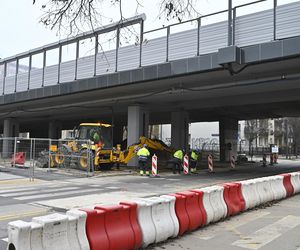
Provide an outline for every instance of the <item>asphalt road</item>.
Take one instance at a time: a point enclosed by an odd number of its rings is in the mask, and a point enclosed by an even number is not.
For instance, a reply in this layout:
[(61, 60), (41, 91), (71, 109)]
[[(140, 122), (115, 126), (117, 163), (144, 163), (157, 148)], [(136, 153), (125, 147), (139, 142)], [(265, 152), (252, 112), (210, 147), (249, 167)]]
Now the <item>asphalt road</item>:
[[(87, 207), (92, 207), (98, 204), (112, 204), (124, 200), (133, 200), (139, 197), (145, 197), (162, 194), (166, 194), (225, 182), (248, 179), (258, 177), (272, 175), (285, 172), (300, 171), (300, 161), (291, 161), (281, 160), (278, 165), (263, 168), (258, 164), (247, 165), (237, 167), (234, 171), (228, 168), (216, 169), (214, 174), (209, 174), (206, 170), (202, 170), (196, 175), (175, 175), (168, 173), (164, 173), (158, 178), (141, 177), (133, 174), (128, 175), (124, 175), (124, 172), (116, 172), (117, 176), (107, 176), (106, 173), (87, 178), (82, 176), (76, 177), (69, 174), (51, 173), (44, 171), (36, 171), (36, 178), (34, 182), (28, 180), (28, 170), (22, 169), (9, 169), (9, 172), (4, 172), (0, 170), (0, 250), (5, 249), (6, 245), (5, 238), (7, 238), (7, 222), (20, 219), (30, 221), (32, 217), (43, 215), (55, 212), (64, 212), (68, 209), (72, 208)], [(223, 242), (227, 244), (225, 249), (243, 249), (238, 245), (231, 245), (238, 239), (231, 235), (230, 232), (226, 231), (220, 233), (221, 237), (213, 237), (208, 240), (204, 240), (200, 237), (199, 241), (192, 236), (194, 233), (168, 243), (161, 245), (156, 249), (200, 249), (194, 247), (200, 247), (206, 249), (219, 249)], [(267, 215), (252, 221), (250, 225), (239, 226), (239, 230), (250, 227), (257, 230), (265, 225), (271, 220)], [(285, 209), (281, 211), (283, 218), (290, 215), (297, 217), (297, 213), (292, 213), (293, 209), (289, 210)], [(298, 195), (294, 204), (295, 210), (300, 210), (300, 203)], [(299, 226), (289, 229), (291, 236), (298, 229), (299, 236)], [(240, 231), (247, 237), (252, 231)], [(203, 228), (195, 233), (202, 234)], [(261, 227), (254, 226), (257, 222)], [(273, 216), (280, 216), (278, 212)], [(210, 225), (207, 229), (215, 227)], [(288, 249), (286, 248), (273, 248), (276, 249)], [(233, 217), (230, 221), (239, 217)], [(286, 220), (295, 217), (288, 217)], [(180, 244), (185, 247), (180, 248)], [(194, 246), (192, 242), (196, 242)]]

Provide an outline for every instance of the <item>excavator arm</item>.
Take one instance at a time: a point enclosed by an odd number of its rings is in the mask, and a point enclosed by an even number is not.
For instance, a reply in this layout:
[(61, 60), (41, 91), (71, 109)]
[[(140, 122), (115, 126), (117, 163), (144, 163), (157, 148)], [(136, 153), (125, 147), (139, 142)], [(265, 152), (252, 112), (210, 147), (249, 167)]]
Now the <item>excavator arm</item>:
[(127, 164), (131, 158), (132, 159), (135, 156), (139, 148), (143, 147), (144, 144), (146, 144), (149, 149), (159, 150), (160, 151), (164, 151), (170, 154), (171, 154), (175, 151), (170, 147), (166, 145), (166, 144), (159, 140), (146, 138), (147, 137), (140, 137), (139, 142), (128, 147), (126, 151), (121, 152), (121, 154), (120, 159), (121, 163)]

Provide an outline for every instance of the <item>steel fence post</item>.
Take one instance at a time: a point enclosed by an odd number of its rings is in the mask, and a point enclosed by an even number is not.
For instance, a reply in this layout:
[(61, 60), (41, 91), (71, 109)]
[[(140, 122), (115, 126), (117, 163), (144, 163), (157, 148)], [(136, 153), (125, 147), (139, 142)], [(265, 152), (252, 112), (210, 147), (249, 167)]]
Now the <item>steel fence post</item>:
[(35, 167), (35, 151), (36, 139), (34, 139), (33, 142), (33, 166), (32, 177), (32, 181), (34, 181), (34, 177)]
[(140, 44), (139, 59), (139, 67), (143, 66), (142, 65), (142, 49), (143, 43), (144, 27), (144, 21), (141, 21), (140, 26)]
[(33, 147), (32, 139), (30, 139), (30, 162), (29, 175), (30, 182), (32, 179), (32, 173), (31, 175), (32, 171), (33, 164), (32, 159), (32, 145)]
[(78, 68), (79, 51), (80, 43), (79, 45), (79, 40), (77, 40), (76, 43), (76, 52), (75, 67), (75, 71), (74, 75), (75, 73), (74, 79), (77, 80)]
[(4, 67), (3, 71), (4, 69), (3, 76), (3, 86), (2, 93), (4, 96), (5, 92), (5, 84), (7, 72), (7, 62), (4, 62)]
[(166, 62), (170, 61), (169, 60), (169, 42), (170, 30), (170, 26), (168, 26), (167, 29), (166, 45)]
[(277, 14), (276, 12), (277, 6), (277, 0), (273, 0), (273, 40), (276, 40), (276, 23), (277, 17), (276, 19), (277, 15), (276, 17)]
[(52, 141), (50, 138), (49, 140), (48, 143), (49, 141), (48, 154), (48, 158), (49, 156), (48, 163), (48, 172), (50, 172), (51, 164), (51, 147)]
[(97, 63), (98, 47), (98, 34), (96, 34), (95, 37), (95, 47), (94, 62), (94, 76), (98, 75), (97, 74)]
[(201, 21), (201, 17), (197, 19), (197, 56), (201, 55), (200, 54), (200, 33)]
[(29, 58), (29, 64), (28, 73), (28, 77), (27, 81), (28, 79), (28, 84), (27, 88), (29, 91), (30, 87), (30, 80), (31, 76), (32, 62), (32, 56), (30, 53)]
[(231, 46), (232, 44), (232, 0), (228, 0), (228, 36), (227, 34), (228, 38), (228, 46)]
[(235, 39), (236, 33), (235, 35), (236, 31), (236, 9), (234, 6), (233, 10), (233, 14), (232, 27), (232, 45), (235, 45)]
[(14, 161), (13, 162), (15, 168), (16, 166), (16, 158), (17, 144), (17, 137), (15, 137), (14, 140), (14, 150), (13, 155)]
[(43, 61), (42, 76), (42, 87), (44, 87), (45, 77), (45, 72), (47, 56), (46, 50), (44, 50), (43, 53)]
[(17, 90), (17, 82), (18, 78), (19, 64), (19, 58), (17, 58), (16, 62), (15, 77), (15, 89), (14, 91), (16, 94)]
[(119, 25), (117, 29), (116, 42), (116, 53), (115, 57), (116, 61), (115, 62), (115, 72), (119, 71), (118, 70), (118, 61), (119, 51), (120, 35), (120, 27)]

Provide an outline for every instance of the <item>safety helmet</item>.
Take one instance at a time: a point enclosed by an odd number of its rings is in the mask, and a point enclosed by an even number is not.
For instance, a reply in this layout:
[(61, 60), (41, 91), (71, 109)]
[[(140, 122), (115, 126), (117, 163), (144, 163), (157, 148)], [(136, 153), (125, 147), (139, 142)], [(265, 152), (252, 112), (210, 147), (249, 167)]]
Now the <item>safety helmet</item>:
[(147, 144), (144, 144), (143, 147), (146, 148), (147, 148)]

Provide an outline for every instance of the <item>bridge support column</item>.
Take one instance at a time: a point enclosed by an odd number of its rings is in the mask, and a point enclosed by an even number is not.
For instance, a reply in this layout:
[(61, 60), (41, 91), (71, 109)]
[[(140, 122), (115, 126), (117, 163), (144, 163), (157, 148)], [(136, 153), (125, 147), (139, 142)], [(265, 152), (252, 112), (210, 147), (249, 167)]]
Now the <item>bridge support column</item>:
[(171, 117), (171, 145), (176, 149), (183, 149), (183, 148), (187, 149), (188, 147), (189, 126), (189, 120), (188, 113), (184, 111), (175, 111), (177, 112), (172, 112)]
[(229, 161), (231, 155), (237, 156), (238, 135), (238, 121), (239, 120), (235, 119), (226, 118), (219, 121), (220, 151), (220, 161)]
[[(138, 105), (133, 105), (135, 106), (129, 106), (128, 109), (128, 129), (127, 142), (127, 146), (129, 146), (133, 144), (138, 142), (140, 136), (147, 136), (148, 134), (149, 115), (148, 114), (142, 107)], [(128, 165), (133, 166), (137, 166), (138, 162), (136, 156), (135, 158), (131, 160), (128, 164)]]
[(51, 121), (48, 126), (48, 137), (51, 139), (59, 139), (61, 138), (61, 134), (62, 126), (61, 122), (55, 121)]
[(123, 132), (124, 132), (123, 130), (124, 126), (120, 124), (115, 124), (113, 128), (113, 146), (116, 146), (118, 144), (122, 144), (123, 138)]
[[(4, 120), (3, 129), (3, 141), (2, 156), (5, 157), (9, 157), (14, 151), (14, 139), (13, 141), (12, 137), (18, 137), (19, 135), (19, 123), (12, 119), (9, 118)], [(6, 138), (12, 138), (10, 139), (4, 139)]]

